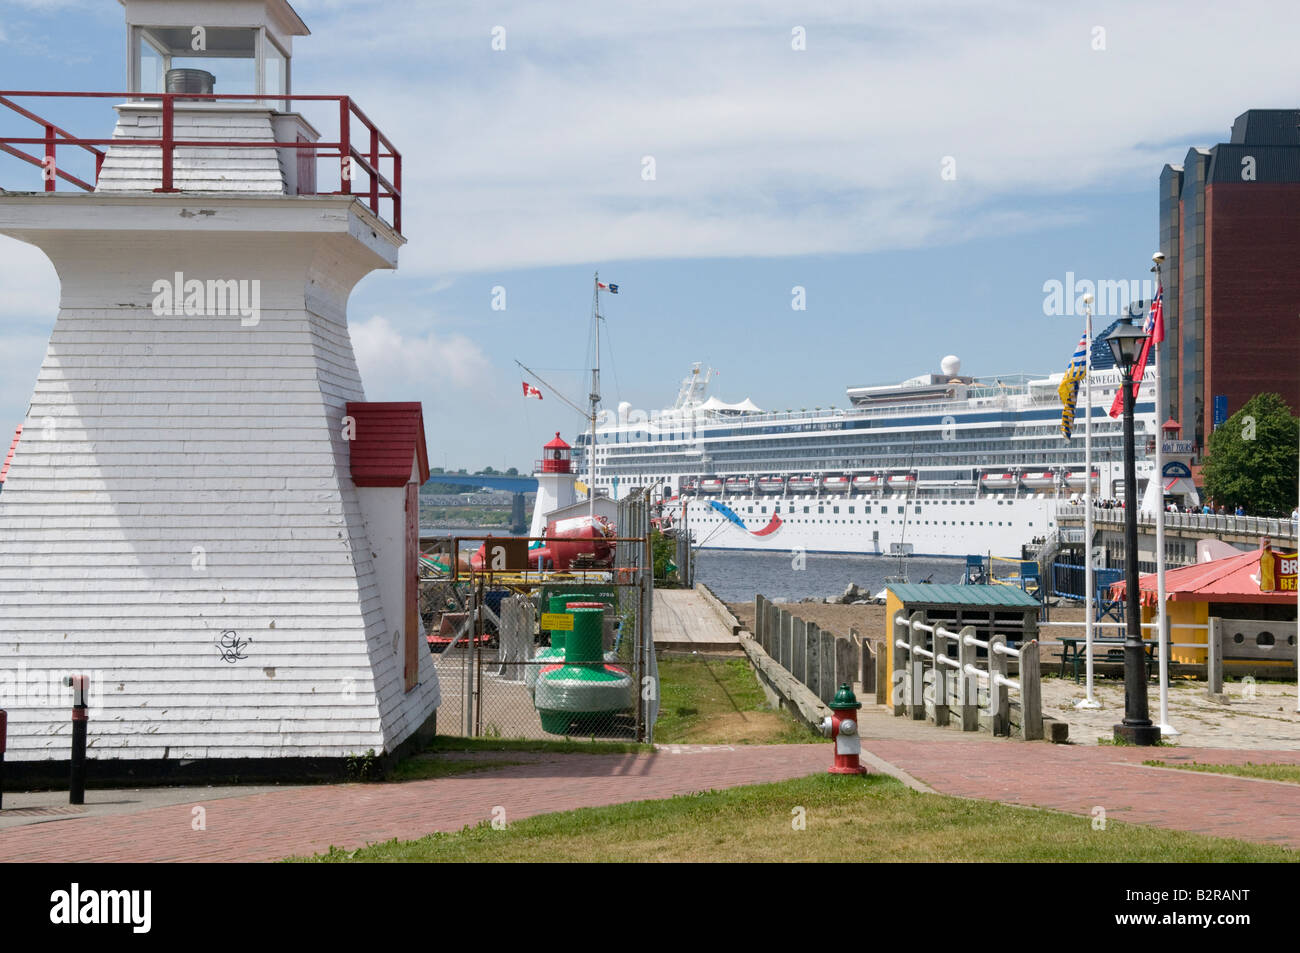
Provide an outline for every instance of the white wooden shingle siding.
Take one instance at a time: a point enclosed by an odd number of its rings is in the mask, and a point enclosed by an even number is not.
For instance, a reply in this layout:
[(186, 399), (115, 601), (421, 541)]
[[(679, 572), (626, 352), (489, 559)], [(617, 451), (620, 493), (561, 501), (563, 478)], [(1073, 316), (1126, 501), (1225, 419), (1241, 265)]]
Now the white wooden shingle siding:
[[(0, 232), (38, 245), (52, 258), (61, 279), (62, 301), (24, 430), (0, 499), (0, 674), (84, 672), (95, 677), (91, 700), (102, 693), (103, 711), (91, 711), (92, 757), (189, 759), (344, 755), (390, 749), (422, 725), (439, 703), (436, 673), (422, 652), (419, 687), (403, 691), (402, 619), (386, 620), (341, 422), (346, 401), (365, 399), (344, 317), (351, 287), (371, 269), (393, 265), (400, 240), (359, 205), (340, 198), (205, 198), (55, 194), (0, 197)], [(232, 316), (158, 316), (152, 312), (153, 282), (180, 272), (188, 278), (261, 281), (261, 315), (253, 327)], [(9, 703), (9, 759), (66, 759), (70, 745), (67, 699), (52, 705)], [(223, 661), (222, 632), (241, 640), (240, 659)], [(196, 546), (207, 567), (195, 570)]]
[[(175, 147), (173, 163), (174, 187), (187, 191), (261, 193), (285, 193), (285, 173), (276, 148), (211, 147)], [(176, 102), (173, 125), (175, 140), (274, 142), (270, 109), (240, 108), (223, 103), (217, 105)], [(109, 147), (98, 179), (97, 191), (149, 191), (161, 186), (162, 151), (157, 147), (114, 144)], [(118, 105), (119, 115), (113, 137), (120, 140), (162, 138), (161, 107), (156, 103)]]

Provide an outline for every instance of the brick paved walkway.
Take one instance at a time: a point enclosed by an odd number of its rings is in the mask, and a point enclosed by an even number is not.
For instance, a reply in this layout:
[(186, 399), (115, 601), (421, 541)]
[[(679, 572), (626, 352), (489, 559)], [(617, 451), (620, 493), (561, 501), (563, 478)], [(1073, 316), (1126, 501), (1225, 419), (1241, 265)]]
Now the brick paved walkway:
[[(529, 763), (436, 780), (374, 785), (355, 784), (298, 788), (152, 808), (131, 814), (60, 819), (0, 831), (0, 861), (52, 861), (74, 856), (90, 861), (263, 861), (324, 851), (331, 845), (353, 847), (393, 838), (412, 839), (434, 831), (451, 831), (489, 819), (495, 806), (505, 807), (507, 820), (576, 807), (595, 806), (803, 776), (825, 768), (831, 753), (826, 745), (667, 749), (650, 755), (537, 755), (494, 753), (490, 757)], [(962, 740), (867, 739), (864, 747), (943, 793), (1052, 808), (1087, 815), (1101, 805), (1110, 819), (1300, 847), (1300, 791), (1297, 786), (1141, 766), (1141, 760), (1300, 763), (1300, 752), (1055, 746), (1006, 740)], [(191, 830), (191, 807), (205, 805), (207, 831)]]
[(1256, 780), (1168, 768), (1144, 767), (1143, 760), (1159, 760), (1169, 763), (1300, 763), (1300, 750), (1256, 750), (1240, 751), (1183, 747), (1144, 749), (1107, 746), (1066, 746), (1008, 740), (864, 740), (865, 748), (943, 793), (1090, 815), (1095, 807), (1104, 808), (1107, 819), (1300, 848), (1300, 785)]
[[(618, 803), (804, 776), (826, 766), (830, 751), (825, 745), (722, 747), (683, 746), (646, 755), (578, 755), (538, 757), (512, 753), (492, 753), (491, 758), (531, 763), (425, 781), (396, 784), (350, 784), (297, 788), (203, 802), (199, 800), (122, 815), (58, 819), (0, 831), (0, 861), (62, 861), (72, 856), (87, 861), (263, 861), (322, 852), (332, 846), (353, 847), (394, 838), (413, 839), (435, 831), (454, 831), (492, 818), (493, 807), (505, 807), (507, 821), (560, 810)], [(196, 832), (191, 829), (193, 805), (205, 805), (207, 830)]]

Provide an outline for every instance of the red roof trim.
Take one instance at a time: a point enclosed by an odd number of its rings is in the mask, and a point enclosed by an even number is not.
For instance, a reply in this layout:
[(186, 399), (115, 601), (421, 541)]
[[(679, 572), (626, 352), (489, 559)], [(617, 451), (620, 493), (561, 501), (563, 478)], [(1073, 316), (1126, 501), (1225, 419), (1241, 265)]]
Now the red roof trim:
[(384, 486), (395, 487), (403, 486), (410, 482), (412, 467), (418, 460), (419, 481), (421, 485), (429, 479), (429, 468), (422, 414), (422, 405), (418, 402), (348, 402), (345, 413), (355, 421), (354, 438), (349, 442), (351, 475), (355, 485), (366, 487)]
[(565, 442), (560, 436), (560, 432), (556, 432), (553, 440), (544, 445), (544, 449), (572, 449), (570, 445)]

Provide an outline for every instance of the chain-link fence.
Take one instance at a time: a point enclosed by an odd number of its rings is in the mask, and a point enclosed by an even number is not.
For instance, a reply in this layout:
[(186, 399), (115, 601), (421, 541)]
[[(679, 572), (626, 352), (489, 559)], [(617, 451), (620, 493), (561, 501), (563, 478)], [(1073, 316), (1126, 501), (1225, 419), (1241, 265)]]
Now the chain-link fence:
[[(438, 723), (440, 733), (467, 736), (543, 739), (651, 740), (658, 709), (658, 675), (654, 657), (650, 609), (653, 603), (646, 505), (638, 498), (620, 504), (613, 565), (605, 569), (506, 574), (472, 571), (459, 578), (425, 580), (421, 600), (442, 694)], [(460, 541), (472, 546), (478, 541), (464, 537)]]

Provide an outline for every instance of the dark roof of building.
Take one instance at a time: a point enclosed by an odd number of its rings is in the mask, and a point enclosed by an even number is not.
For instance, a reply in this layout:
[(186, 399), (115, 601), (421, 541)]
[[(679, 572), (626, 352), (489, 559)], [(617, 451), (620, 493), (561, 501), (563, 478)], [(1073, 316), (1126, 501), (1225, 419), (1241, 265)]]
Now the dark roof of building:
[(348, 402), (345, 413), (355, 421), (354, 437), (350, 442), (350, 469), (354, 485), (368, 487), (394, 487), (407, 485), (411, 478), (413, 462), (418, 461), (418, 482), (423, 485), (430, 475), (420, 402)]
[(1242, 113), (1233, 123), (1229, 141), (1234, 144), (1300, 146), (1300, 109), (1252, 109)]
[[(1232, 144), (1217, 144), (1211, 151), (1212, 156), (1209, 170), (1206, 175), (1206, 184), (1223, 183), (1300, 183), (1300, 145)], [(1248, 158), (1252, 169), (1252, 178), (1242, 179)]]

